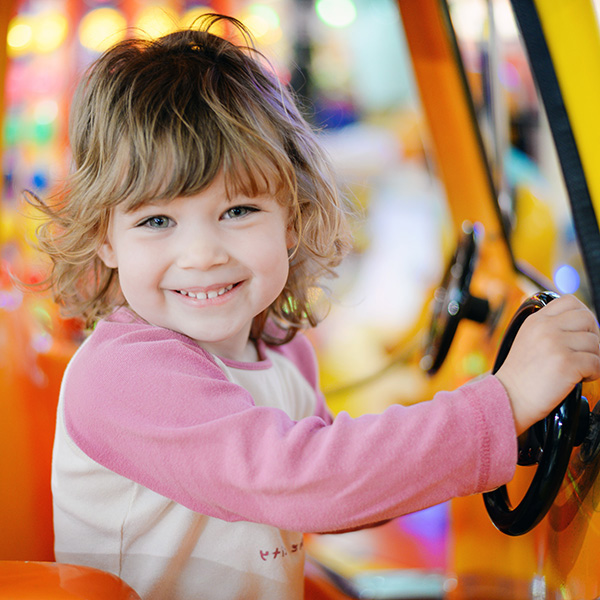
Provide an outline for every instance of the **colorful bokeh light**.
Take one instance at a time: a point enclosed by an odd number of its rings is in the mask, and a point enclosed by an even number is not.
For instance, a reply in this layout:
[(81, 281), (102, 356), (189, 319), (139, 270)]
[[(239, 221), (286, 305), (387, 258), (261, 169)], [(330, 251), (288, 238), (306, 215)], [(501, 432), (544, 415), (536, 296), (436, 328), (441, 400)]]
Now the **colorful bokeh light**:
[(357, 14), (356, 6), (352, 0), (317, 0), (315, 7), (318, 17), (328, 26), (336, 28), (343, 28), (349, 26), (356, 20)]
[(57, 10), (52, 10), (33, 15), (19, 15), (13, 18), (9, 24), (7, 36), (7, 48), (9, 56), (16, 58), (31, 52), (43, 54), (51, 53), (61, 46), (66, 40), (69, 27), (67, 18)]
[(58, 116), (59, 109), (57, 101), (52, 99), (43, 99), (34, 106), (34, 119), (36, 123), (43, 124), (48, 124), (53, 122)]
[(95, 9), (87, 13), (82, 19), (80, 23), (78, 32), (79, 36), (79, 40), (83, 47), (96, 52), (101, 52), (125, 38), (126, 34), (127, 21), (121, 12), (115, 9), (107, 7)]
[(40, 53), (51, 53), (63, 44), (67, 37), (69, 26), (67, 18), (62, 14), (57, 11), (53, 11), (39, 15), (35, 20), (35, 24), (33, 40), (33, 50)]
[(240, 18), (248, 28), (258, 43), (267, 45), (275, 43), (280, 40), (283, 34), (280, 24), (280, 19), (278, 14), (272, 7), (262, 4), (254, 4), (249, 6), (245, 13)]
[(18, 56), (27, 52), (30, 50), (33, 37), (33, 29), (30, 22), (30, 18), (26, 16), (15, 16), (9, 24), (7, 36), (7, 50), (12, 57)]
[(580, 283), (580, 278), (579, 274), (575, 268), (567, 264), (563, 264), (556, 269), (554, 275), (554, 282), (558, 291), (563, 294), (573, 294), (579, 289)]
[(193, 26), (195, 21), (201, 17), (205, 14), (212, 12), (212, 9), (206, 6), (196, 6), (186, 11), (181, 18), (179, 23), (182, 28), (189, 28)]
[(172, 32), (179, 28), (179, 19), (177, 13), (167, 6), (155, 5), (144, 7), (140, 12), (135, 23), (136, 30), (136, 35), (153, 39)]

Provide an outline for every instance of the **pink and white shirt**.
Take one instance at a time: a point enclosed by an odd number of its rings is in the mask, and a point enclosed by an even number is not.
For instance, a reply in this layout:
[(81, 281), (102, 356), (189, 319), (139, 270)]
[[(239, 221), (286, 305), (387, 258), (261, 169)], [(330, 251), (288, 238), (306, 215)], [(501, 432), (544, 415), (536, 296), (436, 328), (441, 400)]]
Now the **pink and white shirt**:
[(118, 574), (145, 599), (192, 600), (302, 599), (304, 557), (302, 532), (328, 532), (358, 527), (427, 507), (455, 497), (489, 490), (512, 479), (516, 462), (516, 436), (509, 401), (500, 381), (491, 376), (412, 407), (392, 406), (380, 415), (366, 415), (353, 419), (343, 412), (332, 422), (319, 391), (316, 361), (310, 344), (301, 334), (282, 347), (259, 345), (259, 362), (239, 363), (213, 357), (184, 335), (150, 325), (123, 308), (99, 324), (70, 362), (64, 377), (59, 404), (52, 477), (57, 560), (97, 567)]

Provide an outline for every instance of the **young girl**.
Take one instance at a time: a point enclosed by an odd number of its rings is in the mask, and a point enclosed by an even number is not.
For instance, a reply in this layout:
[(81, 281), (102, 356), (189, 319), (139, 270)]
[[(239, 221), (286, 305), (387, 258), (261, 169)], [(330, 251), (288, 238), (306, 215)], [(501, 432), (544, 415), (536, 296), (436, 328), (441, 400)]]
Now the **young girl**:
[[(527, 320), (502, 368), (494, 375), (412, 407), (393, 406), (380, 415), (330, 418), (319, 391), (313, 350), (299, 330), (315, 324), (309, 299), (320, 278), (338, 264), (348, 247), (343, 206), (326, 158), (292, 100), (255, 51), (210, 34), (216, 16), (199, 29), (174, 33), (155, 41), (127, 40), (105, 53), (90, 69), (77, 91), (72, 108), (71, 139), (75, 167), (67, 188), (54, 202), (39, 205), (50, 218), (40, 231), (41, 245), (53, 260), (52, 281), (58, 302), (96, 327), (75, 355), (65, 373), (59, 406), (52, 479), (57, 560), (97, 567), (120, 575), (146, 599), (301, 599), (303, 592), (303, 532), (330, 532), (362, 527), (459, 496), (489, 490), (512, 479), (516, 461), (516, 436), (555, 406), (579, 380), (600, 375), (597, 328), (592, 314), (573, 297), (560, 298)], [(546, 357), (535, 351), (542, 342)], [(242, 28), (229, 18), (228, 28)]]

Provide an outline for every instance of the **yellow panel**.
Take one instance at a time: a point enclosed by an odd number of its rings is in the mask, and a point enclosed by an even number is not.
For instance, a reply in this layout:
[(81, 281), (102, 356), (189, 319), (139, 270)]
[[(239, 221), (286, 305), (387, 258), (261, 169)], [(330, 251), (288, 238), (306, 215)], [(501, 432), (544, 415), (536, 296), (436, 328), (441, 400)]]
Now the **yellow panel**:
[(592, 0), (536, 0), (536, 5), (554, 64), (575, 138), (578, 146), (596, 215), (600, 214), (600, 136), (600, 35)]

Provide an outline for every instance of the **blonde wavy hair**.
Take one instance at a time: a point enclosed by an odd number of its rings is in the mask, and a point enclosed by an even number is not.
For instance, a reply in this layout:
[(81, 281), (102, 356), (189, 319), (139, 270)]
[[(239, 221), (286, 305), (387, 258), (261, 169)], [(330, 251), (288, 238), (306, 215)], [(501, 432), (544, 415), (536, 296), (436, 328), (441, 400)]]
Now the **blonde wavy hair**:
[[(273, 304), (254, 320), (252, 336), (274, 343), (290, 340), (298, 329), (318, 322), (309, 300), (323, 275), (330, 274), (350, 248), (346, 206), (329, 162), (314, 133), (297, 108), (291, 93), (280, 83), (262, 54), (255, 49), (247, 31), (238, 20), (220, 15), (208, 15), (194, 28), (173, 33), (155, 40), (129, 39), (109, 49), (87, 70), (74, 95), (69, 124), (74, 167), (63, 189), (46, 202), (29, 192), (28, 200), (44, 213), (37, 240), (41, 250), (51, 258), (51, 270), (46, 283), (67, 315), (82, 318), (88, 327), (126, 302), (120, 291), (117, 270), (106, 267), (97, 254), (106, 236), (111, 210), (119, 204), (130, 211), (147, 202), (194, 195), (208, 187), (220, 171), (224, 173), (227, 192), (252, 196), (270, 191), (290, 210), (290, 226), (296, 238), (287, 285)], [(239, 44), (209, 32), (216, 23), (223, 22), (238, 34)], [(265, 324), (270, 318), (284, 331), (275, 337), (265, 334)]]

